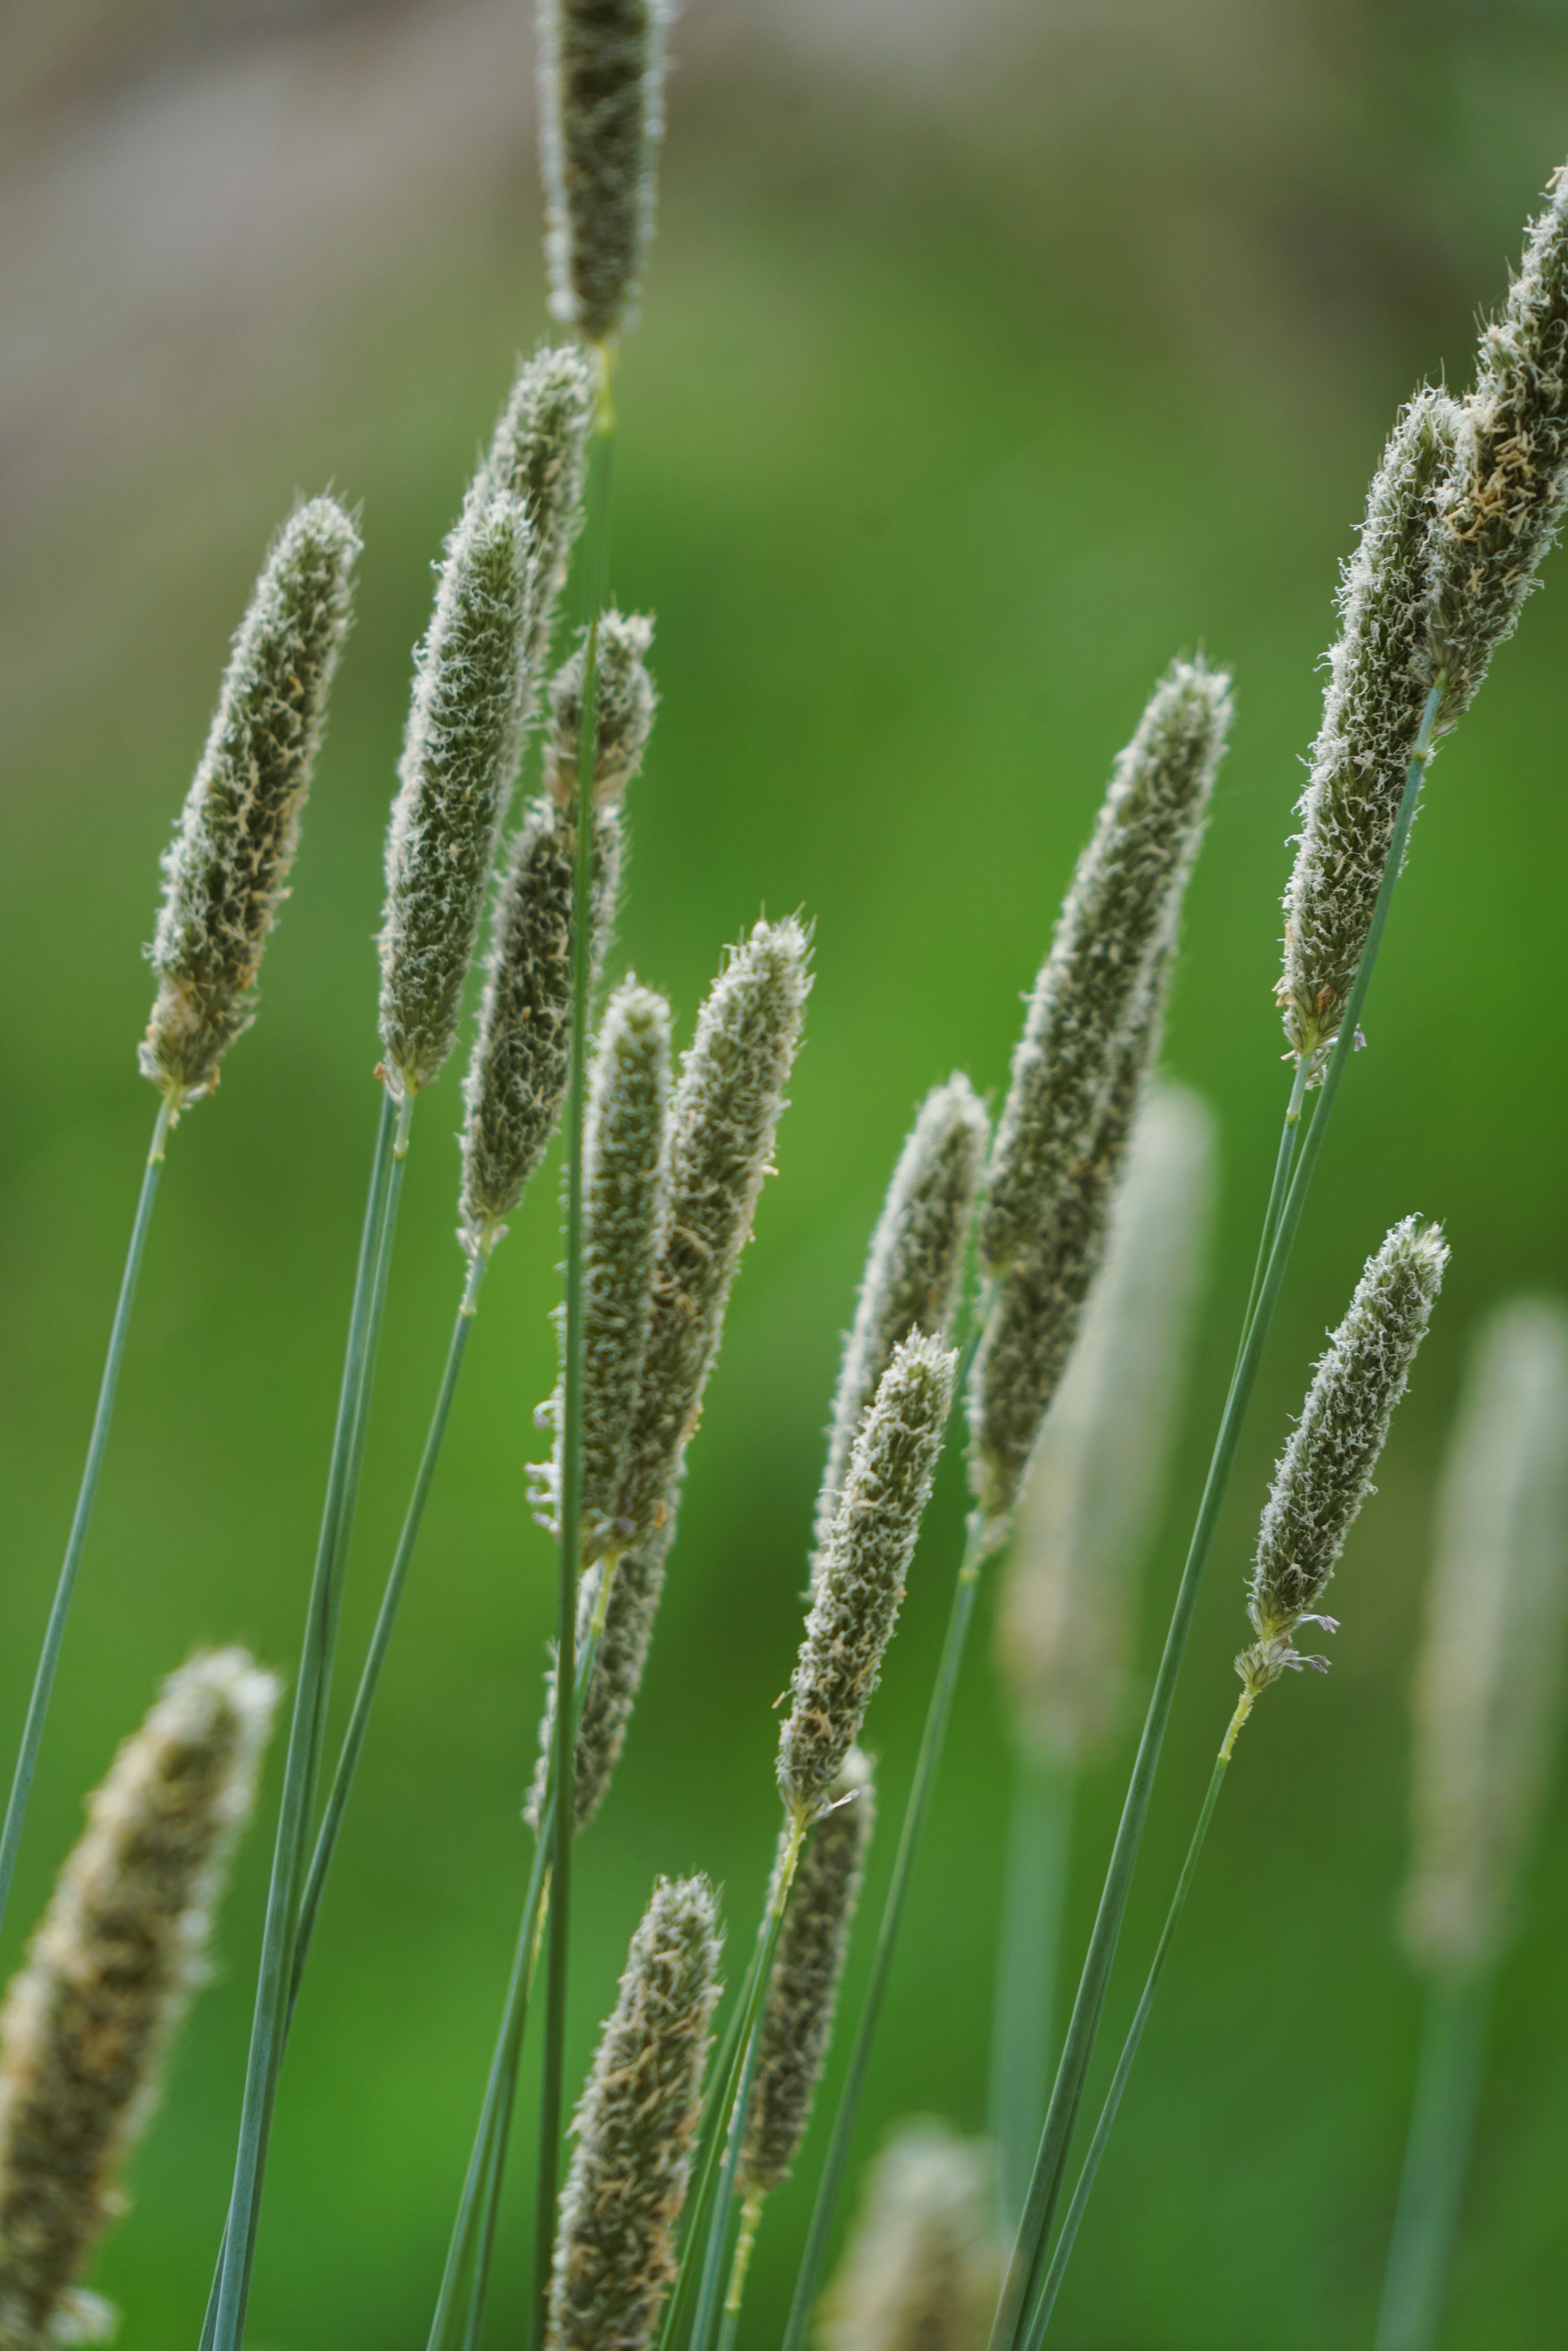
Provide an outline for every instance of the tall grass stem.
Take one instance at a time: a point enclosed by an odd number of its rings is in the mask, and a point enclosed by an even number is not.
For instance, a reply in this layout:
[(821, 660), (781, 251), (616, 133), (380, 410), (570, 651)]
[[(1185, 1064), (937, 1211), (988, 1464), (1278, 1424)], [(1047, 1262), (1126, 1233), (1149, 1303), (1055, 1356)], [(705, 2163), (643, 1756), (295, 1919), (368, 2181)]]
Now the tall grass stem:
[(160, 1103), (142, 1177), (113, 1319), (80, 1484), (36, 1672), (0, 1838), (0, 1922), (3, 1926), (27, 1803), (72, 1598), (107, 1448), (139, 1273), (162, 1171), (165, 1141), (173, 1115), (173, 1098), (166, 1095)]
[(1375, 2336), (1375, 2351), (1432, 2351), (1437, 2337), (1482, 2070), (1494, 1970), (1486, 1967), (1434, 1971), (1428, 1984), (1419, 2069)]
[[(580, 1551), (584, 1384), (583, 1309), (584, 1174), (582, 1162), (588, 1083), (587, 1048), (592, 972), (593, 792), (598, 712), (598, 632), (606, 577), (613, 434), (605, 425), (595, 444), (591, 463), (585, 602), (587, 617), (579, 749), (572, 915), (572, 975), (569, 1088), (565, 1123), (568, 1178), (556, 1687), (575, 1689), (575, 1617)], [(545, 2031), (541, 2083), (530, 2342), (541, 2351), (546, 2335), (559, 2196), (565, 2026), (569, 1983), (575, 1708), (557, 1705), (553, 1776), (556, 1789), (569, 1794), (556, 1804), (553, 1828)]]
[(1011, 1798), (999, 1950), (993, 2014), (988, 2135), (998, 2148), (999, 2215), (1005, 2229), (1015, 2230), (1021, 2213), (1049, 2097), (1053, 2019), (1078, 1771), (1066, 1760), (1024, 1750), (1016, 1761)]
[[(1246, 1324), (1088, 1947), (1024, 2211), (991, 2337), (991, 2351), (1018, 2351), (1040, 2280), (1071, 2138), (1082, 2100), (1181, 1665), (1263, 1350), (1332, 1111), (1352, 1052), (1430, 752), (1442, 685), (1441, 677), (1428, 695), (1364, 949), (1322, 1081), (1316, 1111), (1298, 1148), (1262, 1280), (1258, 1284)], [(1296, 1102), (1301, 1082), (1299, 1067), (1291, 1098)]]

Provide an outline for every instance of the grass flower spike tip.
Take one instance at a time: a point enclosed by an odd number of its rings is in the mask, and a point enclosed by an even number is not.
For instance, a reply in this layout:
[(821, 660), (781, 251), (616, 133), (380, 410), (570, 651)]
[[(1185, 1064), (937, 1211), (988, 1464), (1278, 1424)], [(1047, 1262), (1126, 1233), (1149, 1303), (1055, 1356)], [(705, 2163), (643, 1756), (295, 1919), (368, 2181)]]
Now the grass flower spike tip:
[(1091, 1143), (1112, 1081), (1121, 1032), (1136, 1019), (1152, 963), (1168, 954), (1175, 919), (1199, 841), (1231, 714), (1228, 676), (1197, 663), (1176, 662), (1154, 691), (1135, 735), (1118, 761), (1093, 836), (1081, 857), (1047, 956), (1033, 988), (988, 1168), (978, 1230), (982, 1258), (992, 1276), (999, 1276), (1038, 1239), (1058, 1196)]
[(1019, 1737), (1026, 1750), (1069, 1762), (1103, 1752), (1122, 1724), (1131, 1635), (1132, 1581), (1158, 1513), (1176, 1426), (1193, 1315), (1200, 1288), (1214, 1190), (1214, 1121), (1205, 1103), (1183, 1088), (1161, 1087), (1151, 1095), (1134, 1132), (1124, 1186), (1113, 1210), (1105, 1262), (1090, 1296), (1082, 1327), (1028, 1471), (1014, 1544), (998, 1603), (995, 1652)]
[(952, 1396), (956, 1354), (935, 1340), (918, 1334), (897, 1348), (856, 1437), (844, 1483), (821, 1553), (804, 1637), (791, 1683), (792, 1708), (780, 1733), (777, 1774), (783, 1802), (795, 1822), (812, 1820), (831, 1802), (832, 1786), (860, 1731), (896, 1620), (940, 1452)]
[[(476, 1037), (465, 1079), (461, 1206), (464, 1241), (471, 1249), (494, 1239), (543, 1158), (561, 1113), (570, 1071), (572, 907), (577, 837), (569, 783), (565, 803), (550, 789), (530, 803), (510, 845), (497, 893)], [(601, 624), (613, 653), (599, 670), (597, 722), (601, 729), (594, 830), (592, 975), (595, 982), (607, 949), (618, 899), (624, 845), (618, 799), (638, 769), (652, 725), (655, 695), (642, 662), (652, 638), (652, 622), (612, 613)], [(567, 757), (575, 778), (579, 707), (573, 704), (570, 747), (561, 713), (571, 692), (580, 699), (580, 664), (574, 657), (558, 675), (551, 689), (552, 720), (544, 750), (547, 778), (559, 778)]]
[(829, 1453), (816, 1511), (817, 1544), (825, 1540), (856, 1433), (897, 1345), (915, 1331), (938, 1339), (949, 1336), (959, 1302), (966, 1240), (990, 1132), (983, 1106), (962, 1072), (928, 1093), (899, 1157), (872, 1244), (841, 1367), (830, 1436)]
[(1443, 392), (1427, 390), (1409, 403), (1394, 430), (1372, 485), (1357, 551), (1345, 569), (1340, 594), (1342, 632), (1331, 653), (1322, 721), (1312, 756), (1310, 781), (1300, 805), (1301, 830), (1287, 893), (1283, 971), (1276, 990), (1291, 1047), (1317, 1071), (1341, 1023), (1369, 932), (1426, 701), (1434, 682), (1432, 534), (1438, 496), (1452, 463), (1461, 411)]
[(382, 960), (381, 1029), (385, 1061), (399, 1098), (415, 1094), (433, 1081), (451, 1049), (500, 827), (515, 782), (521, 739), (524, 646), (533, 593), (529, 528), (523, 504), (507, 491), (493, 495), (481, 474), (447, 542), (431, 626), (420, 652), (386, 852), (388, 895), (380, 943)]
[(280, 1686), (240, 1650), (200, 1655), (171, 1677), (141, 1729), (122, 1745), (106, 1782), (90, 1801), (87, 1831), (66, 1865), (23, 1971), (12, 1981), (0, 2022), (0, 2346), (6, 2351), (52, 2351), (99, 2235), (121, 2206), (117, 2177), (156, 2099), (160, 2067), (173, 2030), (203, 1976), (204, 1945), (231, 1848), (248, 1814)]
[(1406, 1947), (1419, 1966), (1457, 1972), (1486, 1966), (1506, 1943), (1516, 1887), (1546, 1786), (1559, 1721), (1568, 1625), (1568, 1308), (1554, 1299), (1516, 1301), (1488, 1318), (1473, 1353), (1440, 1491), (1437, 1543), (1415, 1687), (1414, 1854), (1402, 1918)]
[[(770, 2193), (785, 2181), (805, 2133), (829, 2049), (850, 1933), (874, 1822), (873, 1768), (858, 1748), (851, 1749), (827, 1796), (828, 1808), (817, 1823), (797, 1867), (768, 1982), (737, 2185), (742, 2194)], [(788, 1826), (780, 1833), (779, 1866), (782, 1865), (792, 1837)]]
[(1316, 1613), (1351, 1526), (1372, 1489), (1373, 1474), (1438, 1293), (1449, 1252), (1440, 1228), (1413, 1216), (1394, 1228), (1365, 1268), (1348, 1311), (1315, 1371), (1300, 1419), (1278, 1465), (1261, 1524), (1249, 1596), (1249, 1611), (1258, 1639), (1236, 1662), (1247, 1691), (1254, 1696), (1288, 1668), (1324, 1661), (1300, 1656), (1292, 1642), (1302, 1623), (1333, 1625)]
[(545, 350), (522, 363), (485, 460), (484, 477), (490, 496), (507, 493), (521, 501), (528, 520), (535, 577), (533, 603), (525, 639), (525, 716), (548, 664), (557, 611), (575, 544), (584, 520), (584, 486), (596, 398), (593, 369), (582, 352), (570, 345)]
[(713, 1892), (700, 1877), (676, 1882), (661, 1879), (632, 1942), (613, 2012), (606, 2023), (573, 2126), (578, 2140), (562, 2196), (546, 2337), (549, 2351), (638, 2351), (648, 2343), (674, 2269), (672, 2240), (688, 2186), (712, 2012), (718, 1994), (719, 1940)]
[(552, 313), (595, 346), (602, 346), (632, 323), (653, 223), (657, 152), (662, 135), (666, 0), (542, 0), (538, 14), (541, 157), (548, 217), (546, 246)]
[(841, 2268), (828, 2291), (819, 2336), (824, 2351), (974, 2351), (983, 2344), (1000, 2272), (994, 2218), (991, 2149), (957, 2139), (943, 2124), (929, 2121), (905, 2126), (880, 2155)]
[[(609, 610), (599, 617), (596, 644), (595, 801), (600, 808), (617, 799), (639, 769), (653, 724), (656, 696), (644, 662), (653, 636), (651, 619)], [(580, 751), (586, 651), (585, 642), (558, 672), (549, 687), (549, 718), (544, 750), (545, 782), (558, 805), (568, 806), (575, 791)]]
[(215, 1087), (222, 1056), (256, 1017), (256, 979), (267, 936), (277, 918), (298, 844), (300, 815), (323, 730), (329, 691), (350, 618), (350, 574), (361, 543), (352, 521), (334, 500), (322, 496), (298, 507), (274, 543), (236, 637), (212, 726), (173, 841), (164, 857), (165, 894), (150, 955), (160, 987), (139, 1058), (142, 1072), (177, 1107)]

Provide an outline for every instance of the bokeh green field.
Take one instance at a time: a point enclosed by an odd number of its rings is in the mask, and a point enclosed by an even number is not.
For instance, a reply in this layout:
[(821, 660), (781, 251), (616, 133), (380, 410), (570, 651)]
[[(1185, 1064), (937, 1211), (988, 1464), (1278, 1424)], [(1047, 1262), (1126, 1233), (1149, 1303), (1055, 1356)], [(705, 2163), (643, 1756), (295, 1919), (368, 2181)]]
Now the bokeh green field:
[[(800, 909), (816, 926), (816, 983), (776, 1178), (762, 1207), (693, 1458), (679, 1549), (632, 1739), (611, 1802), (581, 1849), (570, 2076), (578, 2080), (655, 1871), (709, 1870), (724, 1887), (734, 1969), (771, 1856), (771, 1710), (789, 1672), (822, 1432), (845, 1316), (888, 1171), (915, 1102), (961, 1064), (993, 1096), (1072, 860), (1152, 678), (1175, 651), (1199, 646), (1236, 666), (1238, 719), (1193, 891), (1166, 1061), (1219, 1118), (1224, 1190), (1215, 1270), (1164, 1533), (1148, 1562), (1147, 1667), (1180, 1559), (1233, 1341), (1287, 1079), (1270, 998), (1299, 760), (1313, 728), (1336, 570), (1395, 403), (1423, 372), (1467, 381), (1474, 319), (1568, 135), (1568, 19), (1558, 9), (1323, 10), (1296, 115), (1249, 116), (1248, 61), (1208, 53), (1233, 17), (1194, 9), (1180, 73), (1137, 65), (1142, 16), (1127, 16), (1124, 84), (1099, 56), (1077, 120), (1059, 59), (946, 114), (763, 50), (676, 85), (663, 234), (622, 383), (612, 572), (619, 599), (655, 613), (662, 712), (630, 817), (634, 841), (617, 964), (669, 991), (687, 1025), (722, 947), (758, 914)], [(534, 203), (522, 172), (482, 244), (411, 259), (325, 348), (316, 377), (221, 447), (58, 516), (3, 577), (7, 624), (48, 657), (16, 684), (2, 722), (0, 986), (8, 1114), (0, 1134), (0, 1728), (17, 1726), (71, 1501), (152, 1098), (135, 1074), (159, 855), (196, 754), (230, 631), (270, 528), (296, 490), (330, 481), (364, 502), (361, 616), (341, 674), (293, 893), (219, 1097), (192, 1113), (171, 1150), (105, 1478), (7, 1929), (10, 1964), (100, 1771), (160, 1677), (196, 1641), (243, 1639), (286, 1669), (296, 1656), (375, 1109), (373, 929), (411, 649), (424, 622), (431, 559), (510, 372), (543, 325)], [(1056, 2332), (1079, 2351), (1324, 2351), (1369, 2340), (1415, 2053), (1416, 1991), (1392, 1934), (1403, 1847), (1410, 1650), (1430, 1531), (1430, 1495), (1467, 1332), (1496, 1297), (1521, 1286), (1567, 1287), (1563, 906), (1568, 887), (1568, 557), (1551, 563), (1517, 640), (1438, 765), (1260, 1384), (1184, 1685), (1113, 1998), (1113, 2027), (1148, 1949), (1231, 1699), (1241, 1577), (1270, 1461), (1323, 1332), (1395, 1217), (1441, 1216), (1455, 1258), (1440, 1314), (1338, 1583), (1333, 1674), (1281, 1687), (1260, 1712), (1223, 1807), (1088, 2225)], [(517, 1802), (533, 1749), (551, 1551), (527, 1518), (559, 1256), (555, 1162), (538, 1178), (495, 1264), (299, 2015), (283, 2085), (249, 2339), (260, 2350), (412, 2351), (423, 2341), (528, 1858)], [(1556, 2340), (1568, 2288), (1568, 1810), (1555, 1802), (1503, 1983), (1446, 2342), (1491, 2351)], [(864, 2108), (862, 2153), (895, 2116), (982, 2127), (1008, 1757), (983, 1638), (976, 1643)], [(194, 2339), (228, 2177), (267, 1834), (244, 1855), (200, 2008), (134, 2178), (135, 2210), (104, 2252), (125, 2351)], [(455, 1062), (419, 1112), (346, 1609), (340, 1713), (400, 1515), (463, 1269), (455, 1243)], [(894, 1816), (929, 1687), (964, 1503), (949, 1463), (869, 1731)], [(741, 2340), (776, 2343), (822, 2133), (769, 2211)], [(492, 2308), (492, 2341), (517, 2337), (532, 2148), (519, 2136)], [(1126, 1758), (1082, 1804), (1071, 1913), (1074, 1952), (1085, 1933)]]

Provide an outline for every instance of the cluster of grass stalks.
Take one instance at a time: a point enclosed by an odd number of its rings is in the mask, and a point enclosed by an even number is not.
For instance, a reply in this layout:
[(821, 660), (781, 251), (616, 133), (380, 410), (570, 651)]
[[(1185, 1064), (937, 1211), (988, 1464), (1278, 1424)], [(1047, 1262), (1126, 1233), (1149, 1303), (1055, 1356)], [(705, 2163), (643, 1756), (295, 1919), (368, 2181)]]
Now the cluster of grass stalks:
[[(530, 2332), (549, 2351), (732, 2351), (753, 2246), (813, 2124), (824, 2141), (783, 2351), (1038, 2351), (1132, 2071), (1211, 1817), (1254, 1704), (1274, 1682), (1326, 1659), (1297, 1646), (1322, 1603), (1387, 1437), (1443, 1282), (1448, 1244), (1412, 1214), (1364, 1238), (1365, 1265), (1319, 1363), (1268, 1492), (1247, 1593), (1239, 1688), (1130, 2029), (1075, 2175), (1070, 2171), (1106, 1997), (1190, 1625), (1271, 1321), (1339, 1091), (1350, 1067), (1428, 766), (1514, 625), (1568, 496), (1568, 185), (1554, 183), (1500, 318), (1483, 335), (1474, 391), (1421, 391), (1399, 417), (1344, 580), (1288, 893), (1279, 985), (1291, 1079), (1255, 1274), (1200, 1507), (1056, 2064), (1062, 1886), (1076, 1779), (1103, 1758), (1126, 1714), (1136, 1574), (1160, 1498), (1214, 1187), (1212, 1123), (1201, 1102), (1155, 1079), (1186, 893), (1233, 717), (1228, 674), (1178, 656), (1155, 685), (1104, 794), (1029, 998), (996, 1118), (961, 1071), (932, 1087), (891, 1174), (831, 1405), (829, 1451), (811, 1521), (810, 1589), (779, 1737), (777, 1850), (760, 1918), (720, 1982), (726, 1938), (716, 1888), (649, 1855), (646, 1907), (568, 2133), (574, 1845), (612, 1793), (674, 1555), (681, 1497), (730, 1298), (786, 1108), (810, 987), (810, 935), (800, 920), (762, 921), (727, 955), (678, 1057), (659, 991), (628, 974), (609, 985), (629, 801), (655, 717), (652, 625), (607, 606), (617, 357), (643, 278), (662, 130), (661, 0), (551, 0), (541, 86), (553, 307), (569, 338), (521, 364), (439, 562), (392, 809), (380, 944), (380, 1105), (320, 1530), (295, 1674), (254, 2019), (202, 2351), (238, 2351), (292, 2018), (487, 1269), (558, 1131), (564, 1139), (564, 1282), (532, 1504), (559, 1562), (537, 1771), (523, 1804), (534, 1841), (428, 2351), (470, 2351), (482, 2335), (526, 2036), (540, 2039)], [(1435, 2343), (1483, 2050), (1487, 1999), (1547, 1778), (1568, 1617), (1568, 1310), (1550, 1299), (1499, 1309), (1479, 1343), (1445, 1494), (1417, 1710), (1416, 1855), (1405, 1909), (1430, 2015), (1379, 2330), (1383, 2351)], [(0, 2351), (35, 2351), (102, 2321), (84, 2287), (117, 2179), (195, 1979), (224, 1860), (252, 1799), (278, 1686), (236, 1651), (197, 1656), (177, 1671), (95, 1800), (0, 2023)], [(334, 499), (299, 506), (267, 558), (167, 861), (142, 1067), (159, 1094), (78, 1500), (23, 1731), (0, 1848), (7, 1894), (102, 1463), (135, 1285), (166, 1144), (255, 1013), (350, 616), (356, 521)], [(838, 2279), (823, 2269), (977, 1600), (1005, 1556), (996, 1653), (1014, 1733), (1015, 1781), (992, 2065), (993, 2151), (925, 2120), (876, 2162)], [(403, 1180), (419, 1102), (455, 1048), (488, 901), (489, 939), (465, 1089), (454, 1330), (343, 1740), (325, 1750), (340, 1605)], [(814, 2115), (876, 1819), (874, 1706), (944, 1446), (964, 1441), (971, 1503), (948, 1623), (833, 2113)]]

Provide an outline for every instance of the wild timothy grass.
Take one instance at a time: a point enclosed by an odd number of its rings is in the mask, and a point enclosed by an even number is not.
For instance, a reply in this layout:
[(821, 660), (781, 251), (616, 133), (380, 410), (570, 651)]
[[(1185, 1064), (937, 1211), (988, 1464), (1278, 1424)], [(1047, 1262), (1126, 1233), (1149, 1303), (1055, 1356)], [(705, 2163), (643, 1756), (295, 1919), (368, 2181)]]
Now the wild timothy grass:
[(820, 1560), (806, 1631), (790, 1686), (792, 1706), (780, 1732), (777, 1776), (786, 1808), (796, 1821), (810, 1821), (831, 1801), (830, 1791), (859, 1733), (896, 1619), (942, 1444), (952, 1395), (956, 1354), (922, 1333), (900, 1344), (863, 1418)]
[(584, 489), (596, 395), (594, 371), (587, 357), (572, 345), (540, 350), (521, 364), (486, 457), (483, 475), (488, 495), (507, 493), (521, 501), (528, 521), (534, 573), (534, 593), (524, 645), (526, 719), (549, 662), (552, 634), (571, 555), (584, 520)]
[(841, 2269), (829, 2289), (820, 2330), (822, 2351), (974, 2351), (982, 2342), (998, 2281), (998, 2252), (994, 2220), (991, 2151), (984, 2146), (960, 2140), (940, 2123), (926, 2121), (905, 2126), (878, 2157)]
[(549, 2301), (547, 2341), (552, 2351), (638, 2351), (649, 2342), (674, 2272), (672, 2240), (687, 2189), (712, 2011), (718, 1994), (719, 1940), (714, 1896), (703, 1879), (659, 1882), (632, 1940), (613, 2013), (607, 2022), (573, 2126), (577, 2144), (564, 2189)]
[(155, 2102), (167, 2043), (204, 1974), (204, 1952), (231, 1849), (248, 1815), (280, 1687), (241, 1650), (200, 1655), (171, 1677), (141, 1729), (122, 1745), (106, 1782), (90, 1802), (88, 1829), (66, 1865), (23, 1971), (11, 1982), (0, 2024), (0, 2343), (6, 2351), (49, 2351), (100, 2235), (121, 2205), (117, 2178)]
[(632, 324), (653, 220), (657, 151), (662, 134), (666, 0), (542, 0), (538, 15), (541, 152), (548, 211), (547, 249), (552, 312), (593, 345), (605, 345), (622, 327)]
[(285, 525), (268, 556), (235, 640), (212, 726), (172, 845), (164, 857), (165, 895), (150, 956), (160, 985), (140, 1056), (141, 1071), (175, 1108), (215, 1087), (222, 1056), (255, 1019), (256, 977), (265, 944), (277, 916), (298, 841), (300, 815), (323, 731), (329, 689), (350, 618), (351, 569), (361, 544), (354, 524), (336, 500), (323, 496), (302, 505)]

